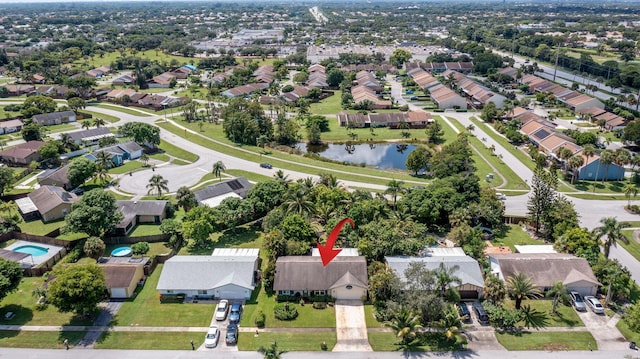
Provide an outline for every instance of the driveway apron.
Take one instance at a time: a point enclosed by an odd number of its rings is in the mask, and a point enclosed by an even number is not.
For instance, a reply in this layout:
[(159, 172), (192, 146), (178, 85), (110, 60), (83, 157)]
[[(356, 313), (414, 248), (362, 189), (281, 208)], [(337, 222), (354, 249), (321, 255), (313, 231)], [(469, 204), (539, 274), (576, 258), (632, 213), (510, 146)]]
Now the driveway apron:
[(332, 351), (372, 351), (368, 339), (364, 308), (362, 301), (355, 301), (337, 300), (335, 304), (336, 323), (337, 343)]

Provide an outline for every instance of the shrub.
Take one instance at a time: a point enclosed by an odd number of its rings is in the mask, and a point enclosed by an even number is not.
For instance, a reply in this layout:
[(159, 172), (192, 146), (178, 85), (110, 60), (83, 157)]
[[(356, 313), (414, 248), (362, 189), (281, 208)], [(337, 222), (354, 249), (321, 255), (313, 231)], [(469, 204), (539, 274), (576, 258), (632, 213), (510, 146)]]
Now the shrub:
[(134, 255), (142, 255), (148, 252), (150, 248), (149, 243), (147, 242), (139, 242), (132, 245), (131, 246), (132, 251)]
[(265, 324), (266, 318), (265, 314), (261, 311), (259, 311), (254, 322), (255, 322), (255, 325), (259, 328), (264, 328)]
[(327, 303), (323, 302), (313, 302), (312, 306), (313, 306), (314, 309), (326, 309), (327, 305)]
[(325, 341), (324, 340), (321, 344), (321, 350), (323, 351), (327, 351), (328, 349), (328, 347)]
[(288, 321), (296, 319), (298, 315), (298, 312), (295, 305), (287, 303), (277, 303), (274, 309), (274, 315), (276, 319), (284, 321)]

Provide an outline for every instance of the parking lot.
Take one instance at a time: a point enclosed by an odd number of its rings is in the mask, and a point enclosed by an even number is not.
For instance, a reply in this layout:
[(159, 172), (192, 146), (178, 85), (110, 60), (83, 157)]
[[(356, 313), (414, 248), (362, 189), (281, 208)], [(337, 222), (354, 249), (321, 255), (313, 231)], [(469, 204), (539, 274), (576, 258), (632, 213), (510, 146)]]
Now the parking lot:
[[(229, 310), (223, 321), (219, 321), (215, 319), (215, 311), (210, 324), (210, 326), (216, 326), (220, 329), (219, 339), (216, 348), (206, 348), (204, 343), (197, 349), (200, 351), (238, 351), (237, 344), (227, 345), (225, 340), (227, 333), (227, 328), (230, 323), (229, 319), (229, 315), (230, 311)], [(229, 306), (235, 302), (241, 302), (244, 308), (244, 301), (233, 300), (229, 300)]]

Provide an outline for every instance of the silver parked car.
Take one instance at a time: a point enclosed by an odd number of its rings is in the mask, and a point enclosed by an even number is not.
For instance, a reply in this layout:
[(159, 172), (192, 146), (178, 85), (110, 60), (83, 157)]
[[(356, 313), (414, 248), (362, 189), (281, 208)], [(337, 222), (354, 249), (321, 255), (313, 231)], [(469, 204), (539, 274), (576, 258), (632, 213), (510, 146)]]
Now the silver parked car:
[(205, 339), (204, 343), (206, 348), (214, 348), (217, 346), (220, 334), (220, 329), (216, 326), (210, 326), (205, 337)]
[(578, 292), (572, 291), (571, 290), (570, 295), (572, 304), (576, 311), (587, 311), (587, 308), (583, 298), (582, 297)]
[(604, 314), (604, 308), (597, 298), (593, 296), (586, 296), (584, 299), (587, 304), (595, 314)]

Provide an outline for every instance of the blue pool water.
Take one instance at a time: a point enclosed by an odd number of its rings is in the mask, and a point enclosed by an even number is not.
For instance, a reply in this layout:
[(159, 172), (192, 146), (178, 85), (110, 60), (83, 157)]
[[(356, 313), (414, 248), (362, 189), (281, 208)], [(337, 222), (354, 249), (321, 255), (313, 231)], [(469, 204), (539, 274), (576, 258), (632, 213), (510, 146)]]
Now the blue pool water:
[(18, 252), (32, 255), (34, 257), (45, 255), (48, 253), (48, 249), (46, 248), (41, 247), (33, 245), (22, 245), (24, 246), (20, 246), (13, 249), (14, 252)]
[(132, 252), (131, 248), (129, 247), (120, 247), (115, 249), (111, 252), (111, 256), (117, 257), (121, 257), (130, 256)]

